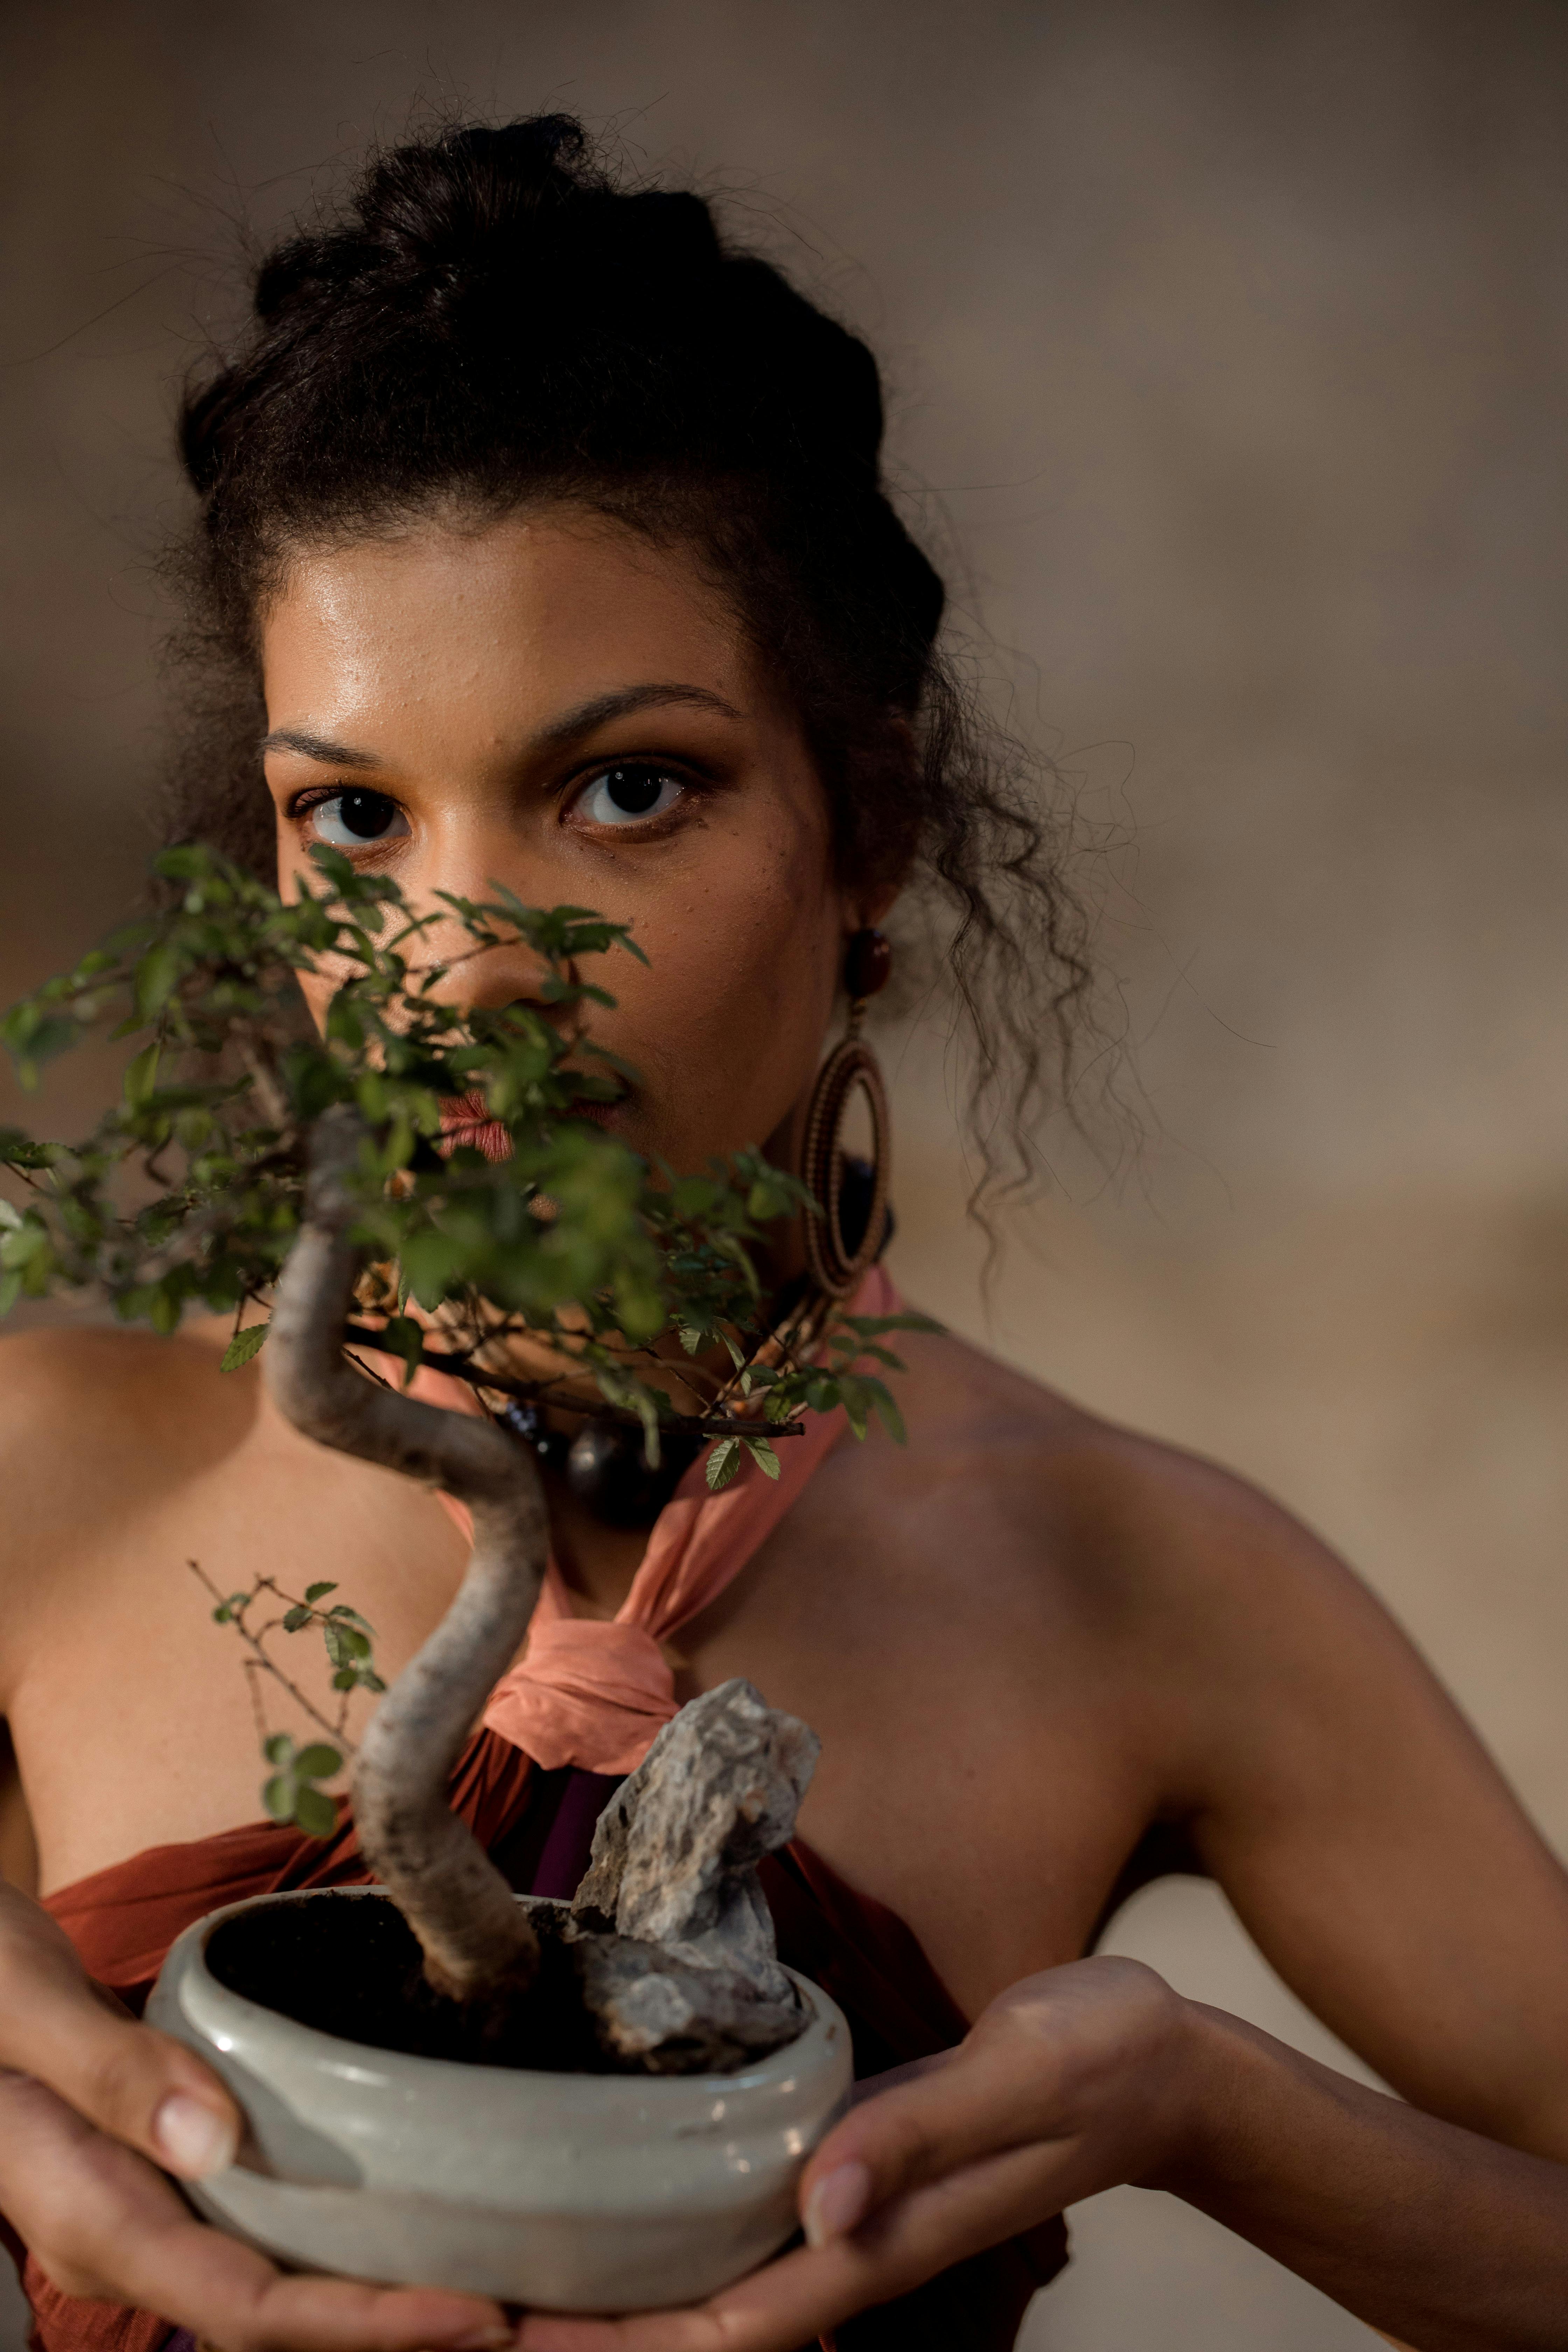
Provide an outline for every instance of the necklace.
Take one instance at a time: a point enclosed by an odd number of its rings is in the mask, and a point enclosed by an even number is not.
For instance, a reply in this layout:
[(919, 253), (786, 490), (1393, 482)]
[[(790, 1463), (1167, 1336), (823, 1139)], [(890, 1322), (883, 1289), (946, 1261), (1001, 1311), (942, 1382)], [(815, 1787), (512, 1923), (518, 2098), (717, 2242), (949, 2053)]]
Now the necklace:
[[(422, 1360), (432, 1368), (466, 1381), (489, 1418), (520, 1444), (532, 1447), (544, 1471), (562, 1479), (577, 1500), (605, 1525), (623, 1529), (650, 1527), (662, 1512), (721, 1415), (742, 1421), (760, 1412), (762, 1398), (748, 1399), (742, 1382), (748, 1369), (800, 1360), (818, 1343), (837, 1301), (806, 1273), (786, 1285), (774, 1302), (770, 1328), (761, 1343), (719, 1391), (696, 1430), (678, 1426), (660, 1430), (660, 1463), (648, 1466), (643, 1426), (637, 1421), (583, 1405), (583, 1425), (574, 1433), (553, 1428), (538, 1401), (489, 1386), (477, 1350), (450, 1356), (427, 1350)], [(873, 1171), (865, 1162), (847, 1154), (842, 1158), (839, 1220), (851, 1250), (858, 1246), (874, 1199)], [(354, 1322), (346, 1334), (356, 1347), (380, 1352), (389, 1344), (374, 1326)], [(886, 1208), (878, 1257), (893, 1233), (892, 1213)], [(562, 1410), (577, 1410), (564, 1398), (556, 1401)]]

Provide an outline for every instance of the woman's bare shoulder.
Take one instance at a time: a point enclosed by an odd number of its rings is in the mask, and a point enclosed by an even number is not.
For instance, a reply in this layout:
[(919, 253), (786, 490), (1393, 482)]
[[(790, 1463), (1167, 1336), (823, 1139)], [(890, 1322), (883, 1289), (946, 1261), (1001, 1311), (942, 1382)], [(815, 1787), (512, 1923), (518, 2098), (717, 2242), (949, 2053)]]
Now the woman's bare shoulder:
[(4, 1518), (13, 1538), (22, 1518), (77, 1519), (100, 1498), (106, 1504), (175, 1482), (238, 1443), (255, 1414), (255, 1372), (218, 1376), (226, 1328), (203, 1320), (169, 1338), (104, 1327), (48, 1328), (0, 1338), (0, 1491), (5, 1497)]
[(1283, 1745), (1318, 1755), (1324, 1737), (1366, 1750), (1389, 1725), (1410, 1745), (1468, 1739), (1417, 1652), (1369, 1588), (1318, 1534), (1247, 1477), (1179, 1445), (1119, 1425), (958, 1340), (916, 1341), (905, 1386), (910, 1444), (902, 1472), (885, 1473), (881, 1499), (935, 1574), (974, 1594), (977, 1557), (1000, 1623), (1047, 1626), (1052, 1645), (1077, 1640), (1115, 1685), (1167, 1709), (1173, 1755), (1194, 1743), (1207, 1762), (1222, 1748), (1233, 1758), (1235, 1783)]
[(231, 1328), (226, 1318), (203, 1318), (187, 1322), (177, 1334), (165, 1338), (137, 1328), (96, 1323), (57, 1325), (0, 1335), (0, 1406), (26, 1409), (29, 1396), (89, 1395), (100, 1407), (154, 1406), (159, 1399), (205, 1382), (218, 1367)]
[(908, 1418), (911, 1453), (1030, 1534), (1029, 1552), (1054, 1575), (1083, 1579), (1100, 1605), (1119, 1601), (1153, 1612), (1178, 1606), (1185, 1623), (1210, 1608), (1231, 1616), (1242, 1602), (1247, 1616), (1312, 1586), (1337, 1601), (1366, 1597), (1358, 1580), (1289, 1509), (1244, 1475), (1175, 1443), (1126, 1427), (964, 1341), (946, 1335), (900, 1343), (908, 1371), (892, 1381)]

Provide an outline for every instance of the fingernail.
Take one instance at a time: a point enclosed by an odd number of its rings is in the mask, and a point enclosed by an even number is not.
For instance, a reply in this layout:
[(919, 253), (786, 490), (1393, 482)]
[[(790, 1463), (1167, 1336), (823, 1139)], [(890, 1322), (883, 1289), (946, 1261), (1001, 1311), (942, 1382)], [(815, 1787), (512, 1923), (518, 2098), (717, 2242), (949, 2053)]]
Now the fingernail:
[(810, 2194), (803, 2221), (807, 2246), (816, 2250), (854, 2230), (864, 2218), (869, 2204), (873, 2180), (867, 2166), (858, 2160), (850, 2160), (819, 2179)]
[(500, 2347), (511, 2345), (515, 2340), (515, 2330), (502, 2322), (489, 2324), (453, 2340), (447, 2352), (500, 2352)]
[(169, 2168), (184, 2178), (202, 2179), (223, 2169), (233, 2162), (237, 2148), (237, 2134), (233, 2124), (202, 2102), (184, 2093), (168, 2095), (154, 2113), (152, 2128), (153, 2140)]

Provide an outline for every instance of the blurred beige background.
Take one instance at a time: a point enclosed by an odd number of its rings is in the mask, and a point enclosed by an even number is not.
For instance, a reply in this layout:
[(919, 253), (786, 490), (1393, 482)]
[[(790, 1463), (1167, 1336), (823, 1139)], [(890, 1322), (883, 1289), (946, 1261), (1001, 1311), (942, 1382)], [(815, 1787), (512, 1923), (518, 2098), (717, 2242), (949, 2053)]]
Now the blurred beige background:
[[(1148, 1135), (1108, 1176), (1064, 1144), (1059, 1197), (1014, 1223), (992, 1309), (982, 1305), (940, 1035), (898, 1039), (900, 1273), (929, 1307), (1094, 1405), (1237, 1464), (1299, 1509), (1362, 1567), (1467, 1705), (1549, 1835), (1568, 1853), (1568, 799), (1563, 778), (1568, 17), (1558, 0), (11, 0), (0, 17), (5, 184), (0, 983), (6, 997), (83, 948), (129, 898), (147, 849), (142, 802), (157, 755), (155, 547), (182, 510), (167, 451), (170, 382), (231, 312), (231, 258), (426, 104), (494, 114), (568, 106), (621, 138), (634, 162), (729, 190), (736, 215), (872, 336), (891, 371), (897, 465), (958, 576), (1012, 721), (1061, 758), (1087, 820), (1114, 836), (1099, 875), (1101, 952), (1121, 983)], [(1347, 2352), (1373, 2339), (1270, 2263), (1169, 2200), (1124, 2190), (1079, 2210), (1079, 2263), (1030, 2319), (1031, 2352)], [(1116, 1936), (1193, 1990), (1327, 2050), (1205, 1887), (1176, 1884), (1140, 1897)]]

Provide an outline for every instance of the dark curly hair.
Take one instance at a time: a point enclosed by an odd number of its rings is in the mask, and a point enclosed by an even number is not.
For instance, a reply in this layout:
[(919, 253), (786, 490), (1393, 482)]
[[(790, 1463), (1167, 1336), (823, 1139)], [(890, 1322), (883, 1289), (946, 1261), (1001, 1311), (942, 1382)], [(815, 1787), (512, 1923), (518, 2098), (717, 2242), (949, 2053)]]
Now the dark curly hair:
[(542, 499), (574, 501), (663, 541), (681, 541), (718, 583), (798, 713), (829, 799), (841, 871), (858, 879), (904, 879), (924, 901), (975, 1042), (968, 1105), (982, 1170), (976, 1197), (1027, 1181), (1037, 1167), (1037, 1129), (1069, 1076), (1075, 1016), (1090, 990), (1081, 908), (1067, 877), (1068, 824), (1046, 807), (1033, 764), (989, 730), (936, 646), (945, 590), (889, 501), (880, 466), (884, 419), (879, 370), (865, 344), (805, 299), (773, 265), (722, 237), (708, 204), (693, 194), (616, 185), (573, 119), (552, 114), (496, 128), (465, 127), (375, 157), (338, 219), (279, 244), (256, 271), (253, 325), (217, 371), (185, 389), (178, 441), (201, 520), (175, 560), (189, 619), (177, 642), (193, 693), (165, 812), (171, 838), (207, 840), (268, 877), (275, 858), (270, 805), (262, 784), (258, 614), (298, 549), (382, 534), (437, 506), (482, 516)]

